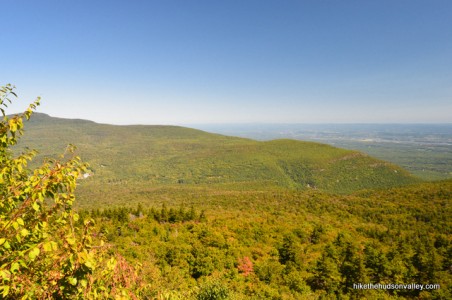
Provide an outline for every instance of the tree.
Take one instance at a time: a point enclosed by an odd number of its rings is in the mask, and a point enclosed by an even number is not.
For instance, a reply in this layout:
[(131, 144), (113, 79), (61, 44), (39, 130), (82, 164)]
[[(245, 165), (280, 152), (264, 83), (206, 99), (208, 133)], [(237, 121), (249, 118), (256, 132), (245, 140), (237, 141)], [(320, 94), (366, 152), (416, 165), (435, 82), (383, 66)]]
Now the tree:
[(360, 255), (358, 255), (358, 248), (350, 243), (345, 248), (343, 261), (340, 269), (343, 279), (343, 288), (344, 292), (349, 293), (359, 294), (363, 291), (354, 289), (353, 286), (354, 283), (363, 283), (368, 281), (364, 264), (364, 261)]
[(370, 274), (370, 278), (372, 282), (386, 282), (386, 278), (390, 276), (389, 268), (390, 264), (385, 254), (373, 244), (367, 244), (364, 250), (364, 262), (367, 269), (368, 267)]
[(314, 276), (310, 278), (309, 282), (311, 286), (314, 290), (325, 290), (328, 294), (338, 293), (340, 284), (342, 282), (339, 269), (336, 260), (336, 252), (333, 245), (329, 244), (326, 248), (319, 260), (318, 260), (314, 269)]
[(296, 254), (296, 250), (295, 243), (296, 245), (295, 237), (291, 234), (289, 234), (284, 236), (282, 245), (281, 246), (278, 250), (279, 254), (279, 260), (281, 264), (286, 264), (289, 262), (295, 262)]
[(253, 273), (253, 264), (249, 257), (247, 256), (246, 256), (242, 258), (239, 258), (237, 267), (240, 273), (241, 273), (246, 277)]
[[(82, 226), (78, 225), (79, 215), (72, 209), (77, 178), (86, 171), (87, 165), (82, 163), (79, 157), (74, 155), (74, 148), (70, 146), (59, 159), (48, 159), (39, 167), (30, 171), (27, 166), (37, 152), (32, 150), (14, 157), (11, 147), (16, 144), (23, 133), (24, 121), (29, 119), (39, 103), (39, 98), (31, 104), (23, 114), (8, 116), (4, 110), (13, 97), (17, 97), (12, 85), (0, 86), (0, 110), (3, 118), (0, 124), (0, 299), (93, 298), (95, 294), (101, 297), (108, 297), (115, 294), (133, 295), (129, 286), (114, 275), (125, 262), (118, 265), (115, 258), (107, 256), (102, 245), (94, 246), (90, 230), (93, 220), (85, 220)], [(134, 272), (126, 268), (128, 276)]]

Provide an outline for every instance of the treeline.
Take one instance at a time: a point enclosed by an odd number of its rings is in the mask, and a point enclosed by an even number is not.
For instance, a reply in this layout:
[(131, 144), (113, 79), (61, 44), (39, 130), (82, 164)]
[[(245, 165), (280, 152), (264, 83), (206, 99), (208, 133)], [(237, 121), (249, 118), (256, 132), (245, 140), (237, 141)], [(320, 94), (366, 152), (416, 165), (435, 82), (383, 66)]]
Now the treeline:
[(166, 204), (163, 204), (161, 208), (157, 209), (153, 207), (144, 209), (141, 204), (138, 204), (136, 208), (126, 207), (119, 207), (103, 209), (93, 209), (89, 210), (83, 209), (78, 212), (80, 216), (80, 222), (83, 223), (83, 221), (89, 217), (92, 218), (103, 218), (121, 223), (125, 223), (138, 218), (150, 218), (160, 223), (176, 223), (194, 221), (200, 222), (206, 220), (205, 212), (204, 210), (197, 212), (192, 205), (188, 210), (183, 206), (181, 206), (177, 209), (171, 208), (167, 208)]

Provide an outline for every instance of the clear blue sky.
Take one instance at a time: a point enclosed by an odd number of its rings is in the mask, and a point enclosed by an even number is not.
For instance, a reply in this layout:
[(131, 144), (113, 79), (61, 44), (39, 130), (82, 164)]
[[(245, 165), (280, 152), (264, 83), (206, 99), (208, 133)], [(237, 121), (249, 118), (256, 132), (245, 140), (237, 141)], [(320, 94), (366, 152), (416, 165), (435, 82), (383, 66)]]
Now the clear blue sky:
[(169, 1), (72, 1), (66, 0), (44, 1), (5, 0), (1, 2), (0, 84), (11, 83), (16, 85), (21, 101), (12, 110), (21, 110), (36, 96), (43, 96), (42, 105), (38, 110), (54, 116), (90, 119), (99, 122), (119, 124), (176, 124), (254, 122), (275, 123), (452, 122), (452, 1), (447, 0), (309, 1), (246, 1)]

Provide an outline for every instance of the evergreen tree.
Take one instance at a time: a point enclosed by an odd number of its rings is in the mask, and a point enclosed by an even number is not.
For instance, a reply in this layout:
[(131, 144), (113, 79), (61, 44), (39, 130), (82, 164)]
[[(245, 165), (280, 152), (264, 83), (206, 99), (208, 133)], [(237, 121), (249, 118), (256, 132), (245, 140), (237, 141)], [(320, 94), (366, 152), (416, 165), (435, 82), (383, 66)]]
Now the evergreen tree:
[(343, 280), (343, 289), (345, 293), (354, 292), (358, 292), (353, 288), (353, 284), (360, 283), (365, 283), (369, 280), (367, 280), (366, 272), (363, 259), (357, 254), (357, 248), (350, 244), (346, 248), (344, 255), (343, 262), (340, 268), (340, 270)]
[(279, 260), (281, 264), (286, 264), (289, 262), (295, 262), (296, 254), (296, 247), (295, 249), (296, 242), (295, 238), (292, 234), (288, 234), (284, 236), (282, 244), (278, 250), (279, 256)]
[(335, 294), (339, 292), (339, 288), (342, 281), (341, 276), (336, 260), (334, 256), (335, 251), (332, 245), (328, 245), (322, 255), (320, 259), (318, 260), (314, 269), (314, 276), (308, 281), (312, 289), (317, 290), (324, 290), (330, 294)]

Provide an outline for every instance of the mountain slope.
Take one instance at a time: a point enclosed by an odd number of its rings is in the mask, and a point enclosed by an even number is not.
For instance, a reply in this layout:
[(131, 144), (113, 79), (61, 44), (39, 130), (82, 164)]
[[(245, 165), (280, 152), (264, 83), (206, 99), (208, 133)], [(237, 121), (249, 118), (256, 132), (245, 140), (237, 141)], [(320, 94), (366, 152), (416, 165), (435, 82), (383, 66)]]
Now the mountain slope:
[(384, 188), (417, 182), (417, 180), (399, 167), (373, 158), (356, 151), (345, 150), (317, 143), (288, 140), (278, 140), (262, 142), (242, 138), (230, 137), (177, 126), (148, 126), (142, 125), (122, 126), (99, 124), (90, 121), (55, 118), (37, 112), (25, 126), (26, 133), (19, 145), (40, 150), (38, 161), (47, 156), (53, 156), (63, 152), (67, 144), (71, 143), (77, 146), (79, 155), (90, 164), (93, 175), (89, 184), (139, 182), (154, 185), (168, 184), (201, 185), (207, 184), (244, 189), (259, 187), (279, 187), (301, 189), (315, 188), (329, 192), (346, 193), (361, 189)]

